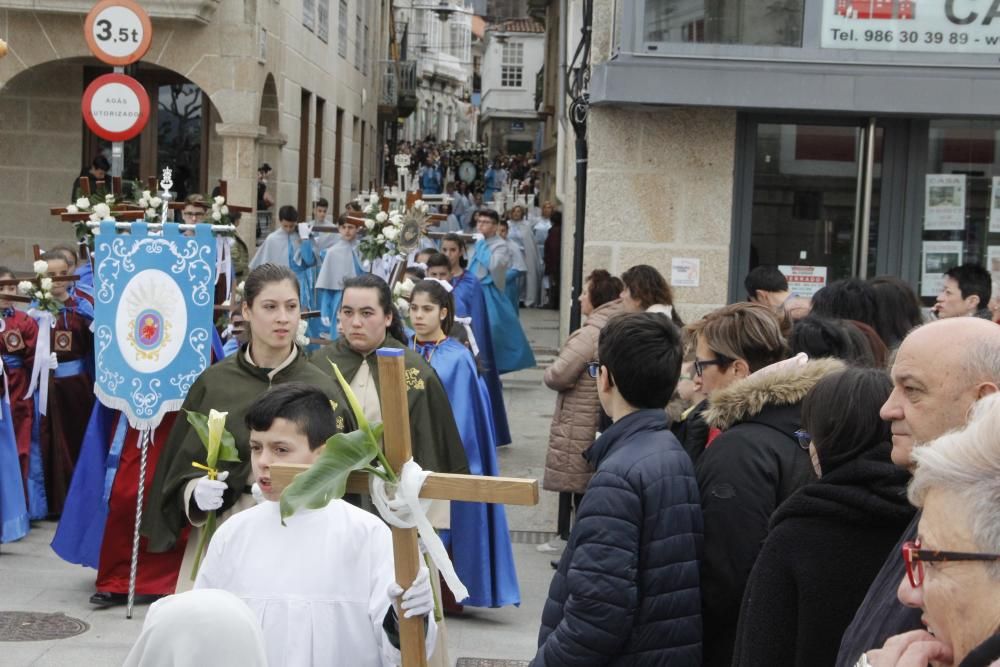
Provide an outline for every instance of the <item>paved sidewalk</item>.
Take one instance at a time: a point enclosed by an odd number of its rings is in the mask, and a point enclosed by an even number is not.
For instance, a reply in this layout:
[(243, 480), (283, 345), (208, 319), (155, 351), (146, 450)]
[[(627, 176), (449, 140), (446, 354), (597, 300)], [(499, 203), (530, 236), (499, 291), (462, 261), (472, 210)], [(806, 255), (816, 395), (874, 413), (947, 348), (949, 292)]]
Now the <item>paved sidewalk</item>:
[[(37, 522), (25, 540), (0, 546), (0, 611), (63, 613), (89, 624), (87, 632), (63, 640), (0, 642), (0, 665), (7, 667), (63, 667), (71, 665), (99, 667), (120, 665), (140, 631), (147, 607), (137, 606), (132, 620), (126, 620), (124, 608), (96, 609), (87, 601), (93, 590), (95, 571), (60, 561), (49, 546), (56, 528), (53, 522)], [(550, 555), (537, 552), (536, 544), (549, 538), (555, 528), (557, 503), (554, 495), (543, 491), (540, 505), (530, 508), (508, 507), (508, 520), (515, 539), (514, 549), (522, 595), (521, 606), (498, 609), (470, 609), (461, 617), (447, 619), (450, 656), (453, 661), (463, 657), (529, 660), (533, 657), (541, 611), (552, 574)], [(504, 376), (505, 397), (515, 443), (498, 451), (503, 475), (541, 479), (555, 394), (543, 386), (541, 368)], [(558, 311), (522, 310), (522, 320), (541, 367), (549, 364), (558, 346)]]

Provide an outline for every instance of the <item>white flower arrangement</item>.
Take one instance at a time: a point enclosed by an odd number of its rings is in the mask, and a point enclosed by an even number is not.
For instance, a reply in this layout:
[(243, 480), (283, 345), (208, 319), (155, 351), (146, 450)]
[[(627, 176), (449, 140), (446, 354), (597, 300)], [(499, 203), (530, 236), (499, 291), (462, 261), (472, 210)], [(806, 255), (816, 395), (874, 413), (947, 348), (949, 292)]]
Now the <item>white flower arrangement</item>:
[(79, 210), (84, 211), (89, 210), (91, 203), (89, 199), (85, 197), (80, 197), (76, 202), (76, 206)]
[[(367, 232), (362, 238), (357, 248), (362, 260), (372, 261), (387, 256), (400, 256), (404, 253), (397, 243), (402, 225), (402, 214), (398, 211), (383, 211), (381, 205), (381, 197), (376, 193), (372, 193), (367, 200), (364, 212), (365, 219), (364, 225)], [(362, 195), (361, 202), (366, 201)]]
[(229, 211), (225, 197), (220, 195), (213, 198), (210, 215), (211, 220), (215, 223), (220, 224), (230, 224)]
[(51, 291), (54, 281), (48, 275), (49, 267), (47, 262), (43, 260), (38, 260), (33, 263), (33, 270), (37, 277), (32, 281), (21, 281), (17, 286), (22, 295), (32, 298), (37, 309), (47, 311), (55, 315), (59, 313), (61, 304), (53, 299)]
[(402, 317), (407, 318), (410, 306), (410, 300), (415, 284), (410, 278), (406, 278), (404, 281), (396, 283), (393, 288), (393, 296), (394, 304)]

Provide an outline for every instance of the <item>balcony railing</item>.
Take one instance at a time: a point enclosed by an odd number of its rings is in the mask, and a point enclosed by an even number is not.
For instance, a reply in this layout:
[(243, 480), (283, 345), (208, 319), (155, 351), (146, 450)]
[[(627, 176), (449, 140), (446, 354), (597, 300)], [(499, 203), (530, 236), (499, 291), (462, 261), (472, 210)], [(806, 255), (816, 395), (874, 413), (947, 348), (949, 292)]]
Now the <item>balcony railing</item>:
[[(140, 3), (152, 19), (194, 20), (204, 23), (211, 23), (221, 0), (144, 0)], [(0, 9), (19, 9), (43, 12), (50, 12), (84, 14), (88, 13), (94, 5), (93, 0), (7, 0), (0, 3)]]
[(406, 117), (416, 106), (416, 89), (417, 81), (415, 61), (397, 61), (387, 60), (380, 62), (381, 76), (381, 85), (379, 99), (380, 113), (392, 113), (395, 109), (399, 116)]

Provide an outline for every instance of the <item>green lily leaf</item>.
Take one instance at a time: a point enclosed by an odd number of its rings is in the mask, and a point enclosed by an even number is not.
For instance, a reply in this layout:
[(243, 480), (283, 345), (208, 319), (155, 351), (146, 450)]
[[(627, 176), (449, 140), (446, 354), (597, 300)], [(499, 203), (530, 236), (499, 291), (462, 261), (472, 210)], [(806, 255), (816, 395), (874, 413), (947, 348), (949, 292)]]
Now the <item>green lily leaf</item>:
[(360, 430), (347, 433), (336, 434), (327, 440), (324, 450), (316, 461), (305, 471), (298, 475), (282, 494), (280, 500), (280, 511), (282, 522), (301, 508), (318, 509), (325, 507), (332, 500), (342, 498), (346, 490), (347, 478), (351, 472), (362, 469), (378, 456), (378, 447), (367, 431)]
[(370, 426), (366, 418), (358, 400), (350, 386), (335, 363), (330, 361), (332, 368), (337, 379), (347, 398), (349, 404), (354, 415), (359, 430), (363, 432), (369, 432)]
[[(188, 423), (193, 427), (206, 449), (206, 451), (210, 451), (209, 438), (209, 416), (193, 411), (184, 410)], [(234, 437), (228, 430), (223, 430), (221, 438), (221, 442), (218, 454), (218, 459), (225, 461), (238, 463), (240, 460)], [(209, 467), (215, 467), (213, 463), (209, 462)]]

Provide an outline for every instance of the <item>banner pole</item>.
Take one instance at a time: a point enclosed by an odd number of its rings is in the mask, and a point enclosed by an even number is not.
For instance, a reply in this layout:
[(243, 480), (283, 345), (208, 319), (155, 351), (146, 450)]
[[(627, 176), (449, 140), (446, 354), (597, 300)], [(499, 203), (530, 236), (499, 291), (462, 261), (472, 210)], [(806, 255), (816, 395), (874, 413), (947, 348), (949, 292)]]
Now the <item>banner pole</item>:
[(143, 509), (144, 488), (146, 475), (148, 452), (151, 434), (149, 428), (143, 428), (140, 435), (140, 467), (137, 491), (136, 514), (133, 539), (129, 581), (126, 618), (131, 620), (133, 611), (137, 574), (141, 525)]

